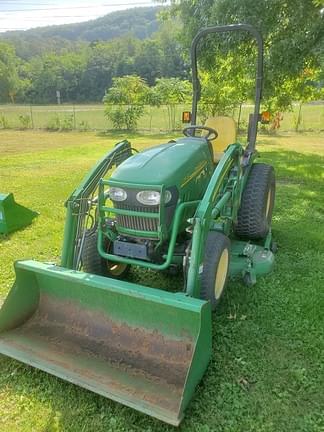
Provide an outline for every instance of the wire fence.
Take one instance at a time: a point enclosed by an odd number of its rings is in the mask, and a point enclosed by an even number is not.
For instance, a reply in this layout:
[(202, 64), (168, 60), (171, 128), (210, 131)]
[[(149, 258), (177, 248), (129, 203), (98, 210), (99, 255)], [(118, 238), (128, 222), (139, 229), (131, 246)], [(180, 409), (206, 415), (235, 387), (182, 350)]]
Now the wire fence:
[[(79, 105), (75, 104), (65, 105), (18, 105), (9, 104), (0, 106), (0, 129), (42, 129), (54, 131), (66, 131), (71, 130), (88, 131), (104, 131), (113, 129), (113, 124), (105, 115), (104, 105), (100, 104)], [(280, 131), (324, 131), (324, 102), (318, 102), (304, 105), (295, 104), (292, 111), (280, 114)], [(191, 105), (178, 104), (173, 106), (174, 120), (170, 118), (170, 106), (163, 105), (159, 107), (145, 106), (144, 113), (137, 123), (137, 131), (156, 133), (183, 129), (182, 112), (191, 110)], [(234, 119), (238, 122), (242, 131), (247, 129), (249, 114), (253, 112), (253, 105), (246, 104), (232, 112)]]

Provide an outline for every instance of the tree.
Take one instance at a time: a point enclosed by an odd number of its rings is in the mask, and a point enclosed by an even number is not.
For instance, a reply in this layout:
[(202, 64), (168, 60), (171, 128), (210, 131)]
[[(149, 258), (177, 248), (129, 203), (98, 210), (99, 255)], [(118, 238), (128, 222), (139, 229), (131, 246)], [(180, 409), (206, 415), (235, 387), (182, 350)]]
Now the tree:
[[(301, 1), (289, 0), (284, 1), (280, 0), (260, 0), (256, 2), (252, 0), (183, 0), (177, 1), (173, 0), (172, 14), (177, 13), (185, 24), (183, 28), (182, 39), (185, 45), (189, 46), (193, 37), (200, 28), (210, 25), (245, 22), (254, 25), (262, 33), (265, 43), (265, 67), (264, 96), (265, 100), (275, 97), (280, 98), (283, 83), (288, 79), (298, 78), (310, 62), (316, 68), (319, 64), (319, 49), (324, 39), (324, 27), (321, 1), (305, 0)], [(215, 52), (222, 56), (230, 48), (238, 63), (253, 52), (253, 46), (244, 32), (238, 35), (230, 34), (212, 38), (207, 38), (200, 46), (202, 67), (211, 72), (215, 69), (216, 61)], [(292, 104), (292, 95), (281, 99), (287, 109)], [(224, 82), (228, 79), (224, 76)]]
[(4, 102), (10, 101), (14, 104), (15, 97), (19, 90), (21, 85), (20, 80), (18, 76), (17, 69), (18, 63), (19, 61), (15, 54), (14, 48), (10, 45), (6, 43), (0, 42), (0, 100)]
[(199, 105), (199, 114), (203, 121), (209, 116), (224, 115), (231, 115), (236, 107), (242, 105), (252, 95), (254, 87), (252, 77), (247, 76), (245, 72), (249, 66), (241, 62), (237, 62), (235, 57), (231, 53), (219, 58), (217, 66), (212, 72), (203, 70), (200, 74), (201, 90), (201, 97)]
[(138, 52), (135, 56), (134, 61), (134, 68), (137, 74), (143, 78), (150, 86), (154, 85), (156, 79), (162, 76), (163, 60), (163, 52), (160, 45), (158, 41), (150, 39), (141, 43)]
[(318, 69), (306, 68), (299, 77), (291, 82), (291, 91), (293, 95), (295, 95), (294, 99), (299, 101), (298, 113), (295, 124), (295, 128), (296, 132), (297, 132), (302, 121), (302, 105), (310, 101), (318, 100), (324, 97), (324, 87), (321, 88), (319, 84), (319, 79), (321, 71), (322, 70)]
[(155, 105), (166, 105), (168, 113), (169, 125), (170, 130), (174, 130), (176, 121), (176, 108), (177, 104), (184, 103), (188, 102), (190, 98), (191, 94), (191, 85), (188, 81), (177, 78), (162, 78), (157, 80), (156, 85), (154, 89), (156, 97), (155, 101)]
[(25, 68), (25, 72), (30, 82), (30, 87), (26, 93), (26, 97), (30, 102), (52, 103), (56, 103), (56, 91), (59, 90), (61, 92), (62, 102), (78, 99), (81, 78), (86, 62), (85, 54), (81, 51), (77, 53), (72, 52), (65, 53), (59, 56), (53, 53), (47, 54), (41, 57), (35, 57)]
[(188, 60), (188, 53), (184, 48), (179, 37), (182, 31), (182, 26), (180, 20), (171, 19), (161, 23), (159, 31), (155, 35), (161, 47), (162, 55), (162, 70), (161, 77), (174, 77), (182, 79), (188, 79), (190, 74), (190, 66)]
[(126, 76), (117, 78), (113, 78), (113, 85), (107, 92), (103, 99), (105, 106), (105, 115), (112, 121), (115, 128), (118, 129), (123, 129), (124, 127), (128, 130), (135, 130), (139, 119), (145, 112), (144, 106), (149, 90), (149, 89), (145, 81), (141, 77), (133, 75), (135, 76)]

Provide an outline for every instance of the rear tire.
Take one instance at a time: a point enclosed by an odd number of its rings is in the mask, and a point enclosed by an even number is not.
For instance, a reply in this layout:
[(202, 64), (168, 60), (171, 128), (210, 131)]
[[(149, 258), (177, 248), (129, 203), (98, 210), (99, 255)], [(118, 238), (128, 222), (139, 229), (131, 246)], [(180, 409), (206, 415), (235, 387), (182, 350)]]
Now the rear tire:
[(207, 237), (205, 248), (204, 265), (201, 277), (201, 290), (200, 295), (201, 299), (210, 301), (212, 310), (215, 310), (224, 292), (228, 280), (230, 256), (230, 239), (222, 233), (210, 231)]
[(241, 203), (238, 214), (237, 224), (235, 230), (237, 236), (246, 239), (264, 239), (267, 235), (271, 226), (272, 215), (274, 206), (275, 194), (275, 174), (272, 166), (261, 163), (252, 165), (246, 185), (242, 195)]
[[(89, 273), (119, 279), (123, 279), (127, 274), (129, 272), (130, 266), (125, 264), (119, 263), (110, 262), (106, 260), (100, 256), (97, 247), (97, 241), (98, 235), (97, 231), (88, 231), (85, 237), (82, 254), (82, 258), (83, 270)], [(107, 239), (105, 246), (105, 250), (110, 251), (111, 244)]]

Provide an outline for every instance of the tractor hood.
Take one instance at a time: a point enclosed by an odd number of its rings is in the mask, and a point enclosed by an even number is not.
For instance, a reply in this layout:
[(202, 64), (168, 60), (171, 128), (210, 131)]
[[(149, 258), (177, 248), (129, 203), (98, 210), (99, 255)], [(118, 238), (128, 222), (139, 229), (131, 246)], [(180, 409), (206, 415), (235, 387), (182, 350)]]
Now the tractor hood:
[(208, 144), (204, 138), (181, 138), (168, 143), (153, 147), (136, 154), (124, 161), (114, 172), (111, 177), (112, 180), (120, 182), (141, 184), (175, 186), (180, 186), (185, 182), (198, 175), (203, 171), (207, 173), (211, 167), (211, 157)]

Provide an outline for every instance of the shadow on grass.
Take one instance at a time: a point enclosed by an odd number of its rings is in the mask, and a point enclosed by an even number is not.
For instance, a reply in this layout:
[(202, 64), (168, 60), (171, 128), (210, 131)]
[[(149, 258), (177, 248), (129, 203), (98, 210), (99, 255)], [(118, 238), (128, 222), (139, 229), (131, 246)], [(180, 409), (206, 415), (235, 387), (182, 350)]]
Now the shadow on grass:
[(4, 244), (11, 241), (13, 237), (15, 234), (19, 235), (19, 233), (24, 231), (25, 229), (30, 227), (32, 225), (30, 224), (15, 230), (9, 233), (5, 234), (0, 233), (0, 244)]
[(276, 169), (277, 187), (276, 200), (273, 221), (273, 229), (280, 246), (287, 252), (292, 252), (297, 249), (312, 250), (310, 249), (324, 250), (324, 231), (322, 227), (324, 223), (324, 157), (317, 155), (306, 155), (301, 153), (289, 151), (266, 151), (262, 153), (262, 161), (272, 164)]
[(310, 154), (306, 154), (293, 151), (262, 151), (262, 159), (268, 161), (273, 164), (277, 173), (277, 178), (282, 179), (286, 178), (289, 182), (289, 179), (298, 179), (303, 182), (311, 182), (309, 183), (323, 182), (324, 176), (324, 156)]

